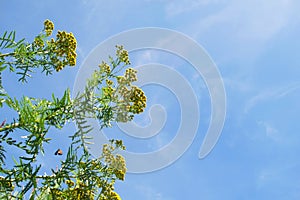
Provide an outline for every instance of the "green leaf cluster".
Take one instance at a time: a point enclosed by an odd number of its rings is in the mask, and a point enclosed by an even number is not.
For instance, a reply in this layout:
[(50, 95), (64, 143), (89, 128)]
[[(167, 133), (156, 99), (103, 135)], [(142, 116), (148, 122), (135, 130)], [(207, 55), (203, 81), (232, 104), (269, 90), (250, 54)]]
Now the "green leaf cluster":
[(68, 65), (73, 67), (76, 63), (76, 49), (77, 43), (76, 39), (72, 33), (68, 33), (64, 31), (60, 31), (56, 34), (56, 38), (51, 38), (52, 32), (54, 28), (54, 24), (49, 20), (44, 21), (44, 28), (42, 32), (36, 36), (33, 42), (28, 42), (23, 39), (16, 41), (16, 35), (15, 31), (5, 32), (0, 38), (0, 76), (1, 78), (1, 73), (5, 68), (9, 67), (10, 71), (15, 71), (20, 76), (19, 81), (26, 82), (27, 80), (36, 69), (40, 68), (47, 75), (52, 74), (53, 70), (59, 71)]
[[(27, 196), (31, 199), (121, 199), (114, 189), (114, 183), (118, 180), (124, 181), (126, 170), (126, 166), (124, 158), (116, 152), (125, 148), (121, 140), (111, 140), (109, 144), (105, 144), (102, 148), (102, 155), (97, 158), (93, 158), (88, 149), (89, 140), (88, 133), (93, 129), (87, 122), (88, 118), (97, 119), (102, 128), (112, 126), (112, 122), (126, 122), (132, 120), (135, 114), (142, 113), (146, 105), (146, 98), (144, 92), (132, 83), (137, 80), (136, 71), (127, 67), (130, 65), (128, 53), (122, 46), (116, 46), (116, 58), (109, 57), (109, 63), (102, 62), (87, 81), (84, 91), (71, 98), (70, 90), (66, 89), (63, 95), (59, 98), (53, 94), (52, 99), (36, 98), (24, 96), (20, 99), (14, 98), (7, 93), (2, 85), (1, 72), (7, 69), (20, 75), (19, 81), (26, 82), (35, 69), (39, 69), (47, 75), (51, 75), (54, 70), (59, 71), (68, 65), (73, 66), (76, 62), (76, 40), (73, 34), (59, 31), (55, 39), (49, 39), (55, 26), (50, 20), (45, 20), (43, 31), (35, 37), (34, 41), (29, 43), (24, 40), (16, 41), (15, 32), (5, 32), (0, 39), (0, 49), (6, 52), (0, 52), (0, 113), (4, 105), (18, 116), (12, 119), (0, 119), (0, 199), (22, 199)], [(67, 124), (75, 121), (77, 131), (70, 138), (71, 142), (65, 158), (57, 169), (51, 169), (51, 175), (41, 174), (41, 165), (37, 163), (38, 156), (45, 153), (44, 144), (54, 142), (47, 136), (52, 128), (61, 129)], [(6, 164), (7, 157), (11, 155), (5, 150), (9, 145), (22, 151), (22, 156), (14, 159), (14, 167)], [(120, 71), (125, 70), (124, 76), (120, 76)], [(20, 137), (19, 132), (27, 133)]]

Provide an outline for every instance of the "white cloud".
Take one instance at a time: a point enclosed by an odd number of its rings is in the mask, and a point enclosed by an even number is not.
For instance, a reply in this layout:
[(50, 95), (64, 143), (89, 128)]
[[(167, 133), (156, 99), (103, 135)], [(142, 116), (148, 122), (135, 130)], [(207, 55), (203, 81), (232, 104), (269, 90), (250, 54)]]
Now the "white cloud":
[(273, 141), (277, 143), (281, 143), (283, 140), (283, 138), (278, 129), (272, 124), (268, 122), (264, 121), (259, 121), (258, 124), (264, 127), (265, 131), (265, 136)]
[[(236, 37), (247, 39), (261, 39), (263, 40), (268, 38), (277, 32), (284, 27), (290, 18), (294, 7), (294, 0), (261, 1), (257, 0), (243, 1), (233, 0), (228, 3), (221, 9), (202, 19), (196, 19), (200, 24), (196, 24), (199, 34), (207, 29), (212, 29), (217, 26), (227, 27), (236, 39)], [(201, 4), (197, 1), (192, 1), (195, 3), (182, 3), (180, 6), (180, 11), (181, 12), (177, 11), (179, 6), (169, 5), (169, 10), (173, 9), (173, 13), (180, 13), (184, 11), (184, 10), (188, 10), (198, 8), (192, 5), (195, 4)], [(203, 1), (206, 3), (200, 3), (204, 5), (215, 3), (217, 1)]]
[[(257, 178), (257, 186), (259, 189), (265, 187), (269, 185), (270, 186), (274, 189), (274, 185), (278, 185), (279, 182), (281, 185), (280, 187), (284, 186), (284, 185), (289, 187), (295, 183), (300, 182), (297, 180), (297, 176), (295, 176), (294, 171), (298, 169), (299, 165), (295, 162), (294, 163), (288, 162), (290, 163), (278, 163), (273, 165), (267, 166), (266, 166), (259, 171)], [(285, 180), (289, 179), (289, 181)]]
[[(205, 1), (201, 4), (197, 1), (193, 1), (190, 3), (183, 1), (185, 3), (171, 3), (166, 6), (167, 16), (176, 16), (176, 15), (184, 17), (194, 10), (193, 18), (190, 18), (181, 28), (191, 36), (199, 40), (211, 43), (215, 43), (220, 44), (219, 51), (224, 51), (224, 59), (249, 58), (248, 63), (251, 58), (256, 58), (265, 49), (265, 45), (281, 31), (286, 29), (290, 24), (295, 22), (298, 23), (297, 18), (299, 18), (297, 9), (296, 9), (298, 2), (294, 0), (279, 0), (271, 1), (249, 0), (247, 1), (231, 0), (221, 4), (215, 4), (219, 1)], [(193, 6), (194, 4), (198, 6)]]
[(223, 1), (225, 0), (183, 0), (179, 1), (175, 1), (169, 2), (166, 6), (166, 12), (168, 17), (170, 17), (181, 14), (184, 14), (193, 10), (195, 10), (200, 7), (202, 6), (206, 6), (213, 3), (215, 4)]
[(133, 61), (131, 62), (133, 62), (135, 66), (139, 66), (152, 62), (158, 58), (154, 56), (153, 51), (154, 50), (148, 50), (146, 49), (140, 52), (135, 52), (136, 55), (135, 56)]
[(247, 101), (244, 109), (244, 113), (247, 113), (254, 107), (258, 104), (271, 100), (282, 98), (286, 96), (291, 93), (300, 88), (300, 84), (298, 83), (299, 84), (295, 84), (278, 88), (270, 88), (254, 96)]
[(239, 91), (240, 92), (249, 92), (252, 88), (252, 86), (251, 85), (246, 83), (242, 78), (238, 78), (237, 80), (228, 78), (223, 78), (224, 84), (225, 82), (226, 88), (227, 88)]
[(169, 198), (165, 198), (167, 197), (163, 196), (162, 192), (158, 191), (154, 188), (150, 186), (146, 186), (141, 184), (135, 186), (137, 191), (141, 194), (143, 195), (143, 199), (146, 200), (172, 200)]

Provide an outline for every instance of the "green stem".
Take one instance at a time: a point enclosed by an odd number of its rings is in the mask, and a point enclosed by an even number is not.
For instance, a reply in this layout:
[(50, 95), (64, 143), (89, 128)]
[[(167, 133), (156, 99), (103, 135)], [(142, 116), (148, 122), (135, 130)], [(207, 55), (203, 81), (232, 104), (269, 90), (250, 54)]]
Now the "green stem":
[[(14, 52), (9, 52), (11, 53), (7, 53), (1, 54), (0, 52), (0, 58), (3, 58), (9, 56), (14, 56), (17, 54)], [(37, 55), (42, 55), (47, 54), (50, 52), (47, 50), (44, 50), (40, 51), (34, 51), (33, 53)]]
[(12, 123), (14, 124), (7, 125), (1, 128), (0, 127), (0, 132), (3, 132), (8, 130), (13, 129), (20, 127), (20, 124), (18, 123)]
[(11, 53), (0, 54), (0, 58), (10, 56), (14, 56), (15, 54), (15, 52), (11, 52)]

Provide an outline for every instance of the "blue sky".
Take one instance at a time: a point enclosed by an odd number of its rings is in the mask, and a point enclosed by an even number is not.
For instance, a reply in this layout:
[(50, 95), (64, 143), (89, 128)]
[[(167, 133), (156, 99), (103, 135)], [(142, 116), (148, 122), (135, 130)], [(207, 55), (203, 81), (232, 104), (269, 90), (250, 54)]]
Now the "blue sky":
[[(124, 200), (132, 200), (136, 199), (153, 200), (203, 199), (207, 200), (230, 199), (300, 199), (300, 193), (300, 138), (299, 133), (300, 63), (299, 59), (300, 45), (299, 35), (300, 31), (299, 1), (293, 0), (240, 1), (236, 0), (183, 0), (179, 1), (155, 0), (126, 1), (122, 0), (110, 1), (95, 0), (67, 1), (19, 1), (13, 0), (2, 2), (0, 15), (1, 19), (0, 33), (6, 30), (17, 30), (18, 37), (32, 39), (35, 33), (40, 33), (44, 19), (50, 19), (55, 22), (56, 29), (71, 31), (76, 36), (78, 43), (78, 65), (74, 68), (68, 68), (54, 76), (45, 77), (38, 74), (28, 84), (23, 86), (14, 82), (15, 75), (6, 73), (3, 81), (8, 91), (17, 96), (25, 95), (50, 97), (52, 92), (59, 96), (66, 87), (72, 88), (79, 68), (92, 49), (108, 38), (123, 31), (135, 28), (152, 27), (168, 28), (185, 34), (202, 45), (217, 65), (224, 82), (227, 99), (226, 119), (221, 137), (212, 152), (202, 160), (198, 159), (198, 152), (209, 124), (211, 109), (209, 94), (201, 76), (193, 76), (195, 72), (188, 64), (162, 52), (149, 50), (131, 53), (132, 63), (138, 65), (153, 62), (158, 62), (171, 66), (188, 79), (196, 94), (200, 109), (200, 119), (198, 132), (192, 144), (182, 157), (171, 165), (158, 171), (140, 174), (127, 174), (125, 182), (116, 183), (116, 189)], [(180, 109), (175, 95), (164, 88), (156, 85), (144, 86), (149, 105), (160, 104), (164, 105), (167, 116), (167, 121), (160, 134), (148, 140), (139, 140), (116, 132), (120, 129), (106, 130), (109, 137), (122, 137), (129, 151), (140, 152), (153, 151), (167, 144), (175, 136), (180, 120)], [(56, 147), (47, 147), (49, 150), (41, 161), (45, 165), (55, 166), (59, 158), (51, 156)], [(63, 141), (67, 140), (67, 135), (57, 131), (51, 135), (58, 146), (64, 146)], [(136, 122), (144, 125), (152, 122), (147, 114), (148, 108), (145, 113), (137, 118)], [(70, 133), (74, 126), (70, 125), (63, 130)], [(181, 66), (187, 65), (183, 71)], [(6, 114), (0, 113), (1, 118)]]

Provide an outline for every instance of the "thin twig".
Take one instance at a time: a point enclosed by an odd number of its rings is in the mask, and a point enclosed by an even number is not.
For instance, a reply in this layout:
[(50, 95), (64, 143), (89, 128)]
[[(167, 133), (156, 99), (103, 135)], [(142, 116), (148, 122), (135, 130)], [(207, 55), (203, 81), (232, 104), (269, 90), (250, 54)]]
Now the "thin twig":
[(14, 56), (15, 54), (15, 52), (11, 52), (11, 53), (0, 54), (0, 58), (10, 56)]
[(20, 127), (20, 123), (12, 123), (14, 124), (7, 125), (1, 128), (0, 127), (0, 132), (3, 132), (8, 130), (13, 129)]

